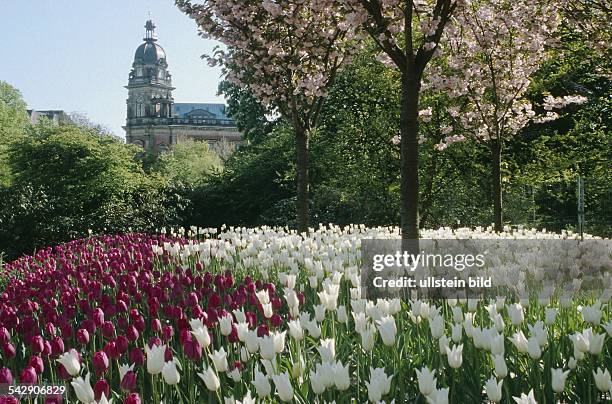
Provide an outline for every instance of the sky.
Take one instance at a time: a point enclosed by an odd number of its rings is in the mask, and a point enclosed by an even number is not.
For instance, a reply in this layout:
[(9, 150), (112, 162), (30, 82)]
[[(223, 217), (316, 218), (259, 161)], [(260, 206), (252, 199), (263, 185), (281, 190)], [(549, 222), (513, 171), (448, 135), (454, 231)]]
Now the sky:
[(91, 121), (105, 126), (122, 138), (125, 134), (121, 126), (125, 123), (127, 91), (124, 87), (127, 83), (136, 48), (141, 44), (145, 32), (144, 25), (150, 14), (156, 26), (158, 42), (165, 50), (174, 87), (173, 96), (176, 102), (223, 102), (223, 98), (216, 95), (221, 73), (219, 67), (211, 68), (199, 56), (211, 52), (218, 43), (198, 37), (195, 22), (179, 11), (172, 0), (0, 0), (0, 78), (20, 90), (29, 108), (39, 110), (55, 109), (86, 114)]

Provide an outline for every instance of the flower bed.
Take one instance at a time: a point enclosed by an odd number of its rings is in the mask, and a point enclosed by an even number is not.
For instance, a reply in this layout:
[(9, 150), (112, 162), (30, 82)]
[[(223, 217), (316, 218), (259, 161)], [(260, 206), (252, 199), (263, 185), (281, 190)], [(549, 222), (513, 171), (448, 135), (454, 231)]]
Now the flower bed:
[[(397, 238), (397, 229), (353, 226), (345, 228), (320, 228), (305, 238), (278, 228), (230, 229), (219, 234), (205, 229), (196, 237), (135, 234), (93, 237), (46, 249), (5, 265), (0, 274), (0, 384), (49, 384), (67, 387), (63, 395), (47, 394), (43, 402), (120, 402), (131, 403), (252, 402), (256, 400), (310, 402), (381, 402), (493, 402), (596, 402), (610, 397), (612, 319), (609, 304), (609, 293), (586, 295), (580, 298), (462, 300), (363, 300), (359, 292), (360, 240), (367, 238)], [(574, 236), (525, 231), (496, 235), (484, 229), (425, 231), (424, 238), (565, 238)], [(6, 395), (0, 402), (17, 402)]]

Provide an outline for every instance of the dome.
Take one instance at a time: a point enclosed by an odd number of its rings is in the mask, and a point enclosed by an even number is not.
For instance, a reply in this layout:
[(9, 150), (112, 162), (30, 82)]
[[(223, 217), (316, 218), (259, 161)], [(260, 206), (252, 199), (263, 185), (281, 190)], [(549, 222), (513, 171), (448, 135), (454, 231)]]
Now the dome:
[(166, 56), (165, 52), (161, 46), (156, 43), (152, 41), (147, 41), (139, 46), (136, 51), (134, 57), (134, 63), (136, 64), (155, 65), (163, 61), (165, 62)]

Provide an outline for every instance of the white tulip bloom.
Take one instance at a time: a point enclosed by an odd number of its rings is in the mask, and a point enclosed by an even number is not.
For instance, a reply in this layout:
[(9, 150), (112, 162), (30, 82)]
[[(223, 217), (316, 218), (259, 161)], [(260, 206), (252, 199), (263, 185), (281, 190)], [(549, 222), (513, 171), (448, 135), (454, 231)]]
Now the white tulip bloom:
[(430, 327), (430, 330), (433, 338), (438, 339), (444, 334), (444, 319), (440, 316), (436, 316), (436, 317), (432, 319), (431, 318), (429, 323)]
[(194, 336), (202, 348), (205, 349), (210, 345), (211, 341), (208, 329), (204, 324), (203, 326), (196, 328), (190, 332), (194, 335)]
[(154, 345), (151, 349), (146, 343), (145, 348), (147, 363), (147, 370), (149, 374), (155, 375), (161, 373), (165, 363), (165, 357), (166, 345)]
[(177, 363), (176, 359), (174, 359), (165, 363), (162, 370), (162, 376), (165, 382), (169, 385), (177, 385), (180, 381), (180, 374), (177, 369)]
[(75, 349), (70, 349), (70, 350), (60, 355), (57, 361), (62, 364), (68, 373), (72, 376), (77, 376), (80, 372), (81, 367), (78, 353)]
[(556, 369), (551, 367), (552, 390), (557, 393), (560, 393), (564, 391), (566, 379), (570, 372), (570, 369), (564, 372), (562, 368)]
[(462, 363), (462, 355), (463, 345), (459, 345), (452, 348), (453, 349), (446, 348), (446, 352), (448, 360), (449, 366), (452, 368), (456, 369), (461, 367)]
[(502, 387), (503, 379), (498, 382), (496, 380), (493, 376), (485, 383), (485, 389), (487, 396), (489, 400), (495, 403), (501, 401), (502, 395)]
[(245, 340), (245, 344), (247, 349), (249, 353), (256, 353), (259, 349), (260, 348), (259, 343), (259, 338), (256, 330), (248, 330), (246, 333)]
[(555, 322), (558, 311), (556, 308), (552, 308), (548, 307), (545, 310), (545, 324), (549, 326), (551, 326)]
[(326, 388), (327, 388), (325, 379), (321, 373), (317, 371), (313, 372), (312, 369), (309, 374), (310, 378), (311, 387), (313, 392), (315, 395), (319, 395), (325, 392)]
[(397, 333), (397, 330), (395, 320), (392, 316), (386, 316), (377, 322), (377, 327), (383, 341), (386, 346), (393, 346), (395, 342), (395, 338)]
[(347, 390), (350, 386), (350, 382), (349, 365), (343, 366), (341, 362), (339, 361), (333, 365), (334, 383), (337, 389), (341, 391)]
[(364, 331), (360, 333), (361, 339), (361, 343), (362, 347), (365, 352), (368, 352), (372, 350), (374, 346), (374, 340), (375, 328), (370, 325), (368, 325)]
[(208, 354), (209, 358), (211, 359), (217, 372), (227, 372), (228, 368), (227, 354), (222, 346), (221, 349)]
[(204, 382), (208, 390), (213, 391), (213, 392), (218, 390), (220, 386), (220, 382), (218, 377), (214, 370), (210, 366), (206, 368), (205, 373), (198, 373), (198, 375)]
[(71, 383), (75, 391), (75, 393), (79, 401), (89, 404), (95, 401), (95, 396), (94, 391), (90, 383), (90, 372), (85, 376), (85, 380), (81, 377), (74, 379)]
[(263, 359), (270, 360), (275, 359), (276, 351), (273, 337), (269, 335), (268, 336), (264, 335), (264, 336), (259, 338), (259, 346), (260, 354)]
[(513, 397), (517, 404), (538, 404), (536, 400), (535, 399), (533, 389), (527, 394), (522, 393), (520, 397)]
[(505, 378), (508, 374), (508, 369), (504, 358), (503, 355), (498, 355), (493, 357), (495, 374), (501, 379)]
[(302, 327), (299, 321), (297, 320), (292, 320), (288, 322), (290, 336), (296, 340), (296, 341), (300, 341), (302, 340), (304, 336), (304, 332)]
[(272, 378), (276, 387), (279, 398), (283, 401), (287, 402), (292, 400), (294, 396), (293, 388), (291, 384), (289, 376), (287, 372), (276, 375), (272, 375)]
[(540, 346), (540, 345), (536, 337), (533, 336), (528, 339), (527, 348), (527, 352), (532, 359), (539, 359), (541, 356), (542, 352)]
[(458, 343), (461, 341), (462, 337), (462, 333), (463, 327), (461, 323), (457, 323), (459, 324), (453, 324), (451, 328), (451, 338), (453, 342)]
[[(528, 351), (528, 341), (522, 331), (518, 331), (511, 337), (509, 339), (514, 345), (520, 353), (527, 353)], [(539, 348), (539, 343), (538, 346)]]
[(524, 320), (524, 312), (523, 307), (520, 303), (516, 303), (507, 306), (507, 311), (513, 325), (516, 326), (520, 325)]
[(441, 389), (435, 389), (427, 398), (427, 402), (430, 404), (448, 404), (449, 402), (448, 398), (449, 388), (443, 388)]
[(601, 321), (602, 316), (601, 303), (600, 301), (596, 301), (593, 305), (588, 305), (582, 308), (582, 314), (584, 321), (591, 324), (595, 326), (599, 325)]
[(602, 371), (602, 369), (598, 367), (597, 372), (593, 371), (594, 380), (597, 387), (601, 392), (607, 392), (612, 389), (612, 383), (611, 376), (608, 370)]
[(320, 340), (321, 346), (317, 348), (321, 357), (321, 361), (325, 363), (330, 363), (334, 361), (335, 357), (335, 341), (333, 338), (325, 339)]
[(421, 394), (425, 396), (429, 396), (436, 388), (435, 370), (431, 371), (426, 367), (416, 370), (419, 390)]
[(219, 323), (220, 331), (223, 336), (228, 336), (232, 331), (233, 318), (229, 314), (219, 318)]

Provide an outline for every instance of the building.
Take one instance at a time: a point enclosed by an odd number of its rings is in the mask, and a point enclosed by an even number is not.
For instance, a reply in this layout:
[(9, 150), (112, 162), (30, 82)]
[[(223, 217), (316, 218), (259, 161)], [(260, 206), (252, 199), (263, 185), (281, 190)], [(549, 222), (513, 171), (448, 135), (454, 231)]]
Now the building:
[(186, 139), (208, 142), (212, 149), (218, 148), (235, 149), (240, 144), (242, 137), (233, 120), (226, 115), (224, 104), (206, 103), (175, 103), (172, 94), (173, 87), (164, 49), (158, 44), (155, 32), (155, 25), (149, 19), (146, 23), (144, 42), (136, 50), (128, 82), (127, 117), (125, 128), (127, 142), (137, 144), (155, 155)]
[(42, 117), (49, 119), (52, 123), (57, 124), (70, 122), (70, 118), (68, 114), (67, 114), (62, 110), (46, 110), (42, 111), (32, 110), (27, 110), (30, 120), (32, 124), (37, 124), (39, 119)]

